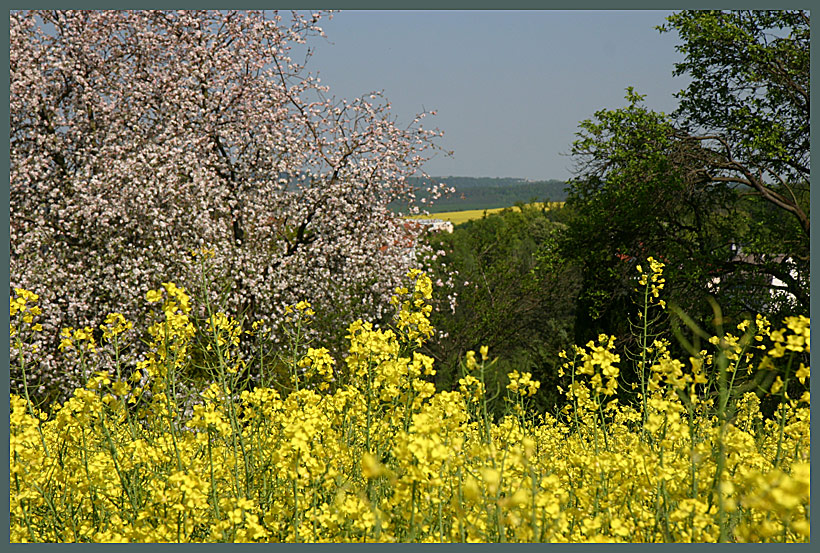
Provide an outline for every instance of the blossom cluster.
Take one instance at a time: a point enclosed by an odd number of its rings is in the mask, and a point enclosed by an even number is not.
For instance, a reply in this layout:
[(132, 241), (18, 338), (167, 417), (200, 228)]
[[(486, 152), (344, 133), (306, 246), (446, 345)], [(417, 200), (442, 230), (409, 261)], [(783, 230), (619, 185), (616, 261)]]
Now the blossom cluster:
[[(323, 14), (252, 11), (213, 11), (36, 10), (10, 12), (10, 286), (38, 293), (45, 315), (37, 342), (43, 355), (31, 357), (27, 384), (65, 399), (85, 378), (78, 355), (72, 364), (55, 353), (62, 328), (96, 329), (110, 312), (118, 312), (135, 325), (134, 334), (144, 336), (139, 299), (131, 291), (149, 289), (168, 279), (190, 290), (199, 290), (198, 265), (205, 260), (217, 269), (207, 294), (223, 312), (245, 313), (247, 321), (269, 316), (274, 326), (285, 318), (285, 307), (307, 297), (324, 312), (339, 310), (374, 321), (388, 314), (392, 291), (413, 262), (397, 244), (401, 233), (398, 215), (387, 208), (389, 202), (402, 201), (406, 212), (417, 208), (408, 177), (423, 175), (422, 166), (435, 150), (440, 131), (422, 125), (423, 112), (406, 126), (395, 121), (389, 102), (377, 93), (350, 100), (336, 100), (295, 55), (320, 34)], [(339, 331), (329, 323), (312, 329), (319, 336)], [(13, 389), (22, 394), (22, 375), (13, 374)], [(135, 366), (138, 359), (124, 350), (122, 362)]]

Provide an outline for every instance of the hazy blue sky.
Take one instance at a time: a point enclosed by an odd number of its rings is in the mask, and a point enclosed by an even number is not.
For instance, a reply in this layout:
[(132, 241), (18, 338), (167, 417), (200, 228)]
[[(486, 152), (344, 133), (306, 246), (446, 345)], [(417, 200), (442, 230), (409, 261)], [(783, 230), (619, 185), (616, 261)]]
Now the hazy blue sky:
[(626, 86), (634, 86), (637, 92), (646, 95), (646, 106), (669, 113), (677, 106), (673, 94), (686, 86), (684, 77), (672, 77), (673, 64), (682, 59), (675, 49), (678, 39), (675, 33), (660, 34), (654, 27), (663, 23), (670, 11), (342, 11), (322, 25), (328, 37), (311, 42), (316, 51), (307, 68), (317, 73), (335, 96), (349, 98), (382, 89), (400, 122), (409, 122), (422, 108), (439, 112), (426, 126), (435, 126), (446, 133), (440, 144), (455, 153), (453, 158), (440, 156), (427, 163), (427, 172), (434, 176), (501, 176), (537, 179), (566, 179), (571, 175), (572, 159), (567, 154), (581, 120), (591, 118), (598, 109), (623, 107)]

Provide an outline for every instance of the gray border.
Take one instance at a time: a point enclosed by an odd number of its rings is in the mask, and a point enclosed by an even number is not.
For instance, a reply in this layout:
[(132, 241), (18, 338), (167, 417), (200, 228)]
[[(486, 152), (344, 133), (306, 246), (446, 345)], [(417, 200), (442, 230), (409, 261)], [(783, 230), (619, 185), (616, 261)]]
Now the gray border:
[[(680, 6), (681, 2), (673, 3), (664, 2), (658, 3), (645, 0), (630, 0), (616, 4), (595, 0), (572, 2), (541, 3), (530, 1), (512, 3), (502, 8), (508, 10), (540, 9), (601, 10), (627, 9), (634, 10), (646, 9), (676, 11), (682, 9), (710, 9), (715, 7), (709, 3), (684, 1), (687, 7)], [(341, 2), (349, 10), (386, 9), (439, 10), (444, 9), (498, 9), (498, 2), (488, 1), (467, 3), (462, 0), (446, 3), (430, 1), (414, 2), (411, 8), (404, 3), (390, 2), (388, 6), (380, 2), (359, 0), (354, 2)], [(757, 1), (741, 3), (735, 1), (723, 2), (722, 8), (767, 9), (773, 7), (771, 2)], [(9, 444), (8, 418), (0, 427), (0, 441), (3, 449), (2, 460), (4, 464), (8, 458)], [(84, 9), (112, 9), (111, 2), (82, 2)], [(278, 547), (301, 547), (315, 550), (326, 546), (315, 544), (307, 544), (302, 546), (295, 544), (273, 544)], [(3, 26), (3, 44), (8, 58), (9, 30)], [(572, 549), (593, 550), (596, 544), (572, 544)], [(3, 256), (10, 260), (9, 240), (5, 239), (2, 245)], [(147, 5), (142, 5), (139, 9), (164, 8), (168, 6), (148, 1)], [(816, 131), (812, 131), (812, 157), (817, 158)], [(4, 397), (9, 398), (9, 380), (1, 378)], [(9, 128), (9, 108), (3, 108), (2, 115), (5, 127)], [(816, 74), (818, 65), (817, 56), (813, 56), (811, 66), (812, 78)], [(232, 544), (209, 544), (205, 547), (227, 550)], [(4, 505), (9, 506), (8, 481), (4, 481), (5, 494), (3, 498)], [(465, 550), (474, 544), (448, 544), (448, 547)], [(687, 544), (652, 544), (665, 548), (687, 547)], [(335, 547), (352, 550), (360, 544), (334, 544)], [(811, 120), (815, 119), (816, 112), (813, 93), (810, 108)], [(418, 549), (423, 544), (394, 544), (399, 547), (413, 548)], [(811, 262), (811, 273), (816, 274), (818, 261), (815, 256)], [(203, 2), (193, 3), (185, 1), (178, 4), (188, 5), (201, 9)], [(517, 546), (532, 550), (542, 544), (521, 544)], [(500, 548), (498, 544), (476, 544), (480, 548)], [(9, 169), (9, 158), (2, 156), (2, 168)], [(8, 82), (8, 65), (3, 64), (4, 82)], [(788, 7), (810, 9), (806, 2), (798, 2), (796, 6)], [(8, 202), (2, 207), (8, 221), (10, 216)], [(816, 442), (815, 430), (816, 424), (811, 426), (812, 442)], [(816, 311), (815, 302), (811, 303), (810, 314), (813, 318)], [(7, 283), (9, 280), (9, 269), (4, 266), (3, 270)], [(204, 5), (214, 4), (217, 8), (222, 6), (211, 0), (205, 0)], [(121, 8), (136, 8), (129, 3), (119, 3)], [(816, 35), (818, 24), (812, 23), (811, 34)], [(4, 186), (4, 195), (8, 199), (10, 187)], [(115, 544), (98, 544), (93, 547), (110, 547)], [(24, 546), (20, 544), (10, 544), (11, 548), (16, 549)], [(809, 206), (814, 207), (817, 202), (813, 197)], [(3, 516), (8, 519), (8, 509), (4, 509)], [(4, 134), (4, 141), (8, 146), (8, 134)], [(33, 544), (34, 548), (46, 547), (42, 544)], [(796, 547), (808, 548), (811, 544), (803, 544)], [(8, 339), (3, 333), (3, 340), (8, 346)], [(816, 234), (813, 228), (810, 236), (814, 239)], [(764, 547), (769, 545), (757, 544), (748, 544)], [(1, 230), (8, 232), (8, 227), (4, 226)], [(125, 544), (124, 547), (131, 547), (136, 544)], [(812, 384), (811, 392), (817, 394)], [(259, 4), (254, 1), (247, 4)], [(6, 373), (10, 368), (6, 364)], [(711, 544), (702, 544), (710, 548)], [(556, 544), (548, 544), (552, 546), (560, 546)], [(780, 5), (779, 9), (787, 8)], [(257, 6), (242, 6), (248, 8)]]

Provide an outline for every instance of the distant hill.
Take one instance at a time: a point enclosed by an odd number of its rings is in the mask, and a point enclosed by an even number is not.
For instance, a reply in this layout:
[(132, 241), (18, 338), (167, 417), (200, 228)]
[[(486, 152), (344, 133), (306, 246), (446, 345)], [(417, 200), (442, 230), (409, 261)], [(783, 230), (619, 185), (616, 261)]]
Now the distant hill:
[[(519, 202), (544, 201), (565, 201), (567, 194), (565, 189), (566, 183), (558, 180), (534, 181), (519, 178), (451, 177), (434, 177), (430, 180), (443, 183), (456, 189), (455, 193), (437, 200), (428, 210), (432, 213), (452, 211), (501, 208), (512, 206)], [(424, 189), (427, 182), (417, 178), (409, 180), (411, 184), (419, 189), (416, 194), (419, 199), (429, 197)], [(391, 205), (391, 209), (400, 210), (402, 205)]]

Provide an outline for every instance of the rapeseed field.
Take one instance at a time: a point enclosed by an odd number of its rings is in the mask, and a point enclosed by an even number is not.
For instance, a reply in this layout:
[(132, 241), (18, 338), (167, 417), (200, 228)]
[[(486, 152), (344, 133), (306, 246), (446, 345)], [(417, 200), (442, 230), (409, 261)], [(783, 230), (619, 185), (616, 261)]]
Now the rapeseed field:
[[(159, 307), (137, 370), (95, 371), (101, 348), (91, 328), (63, 330), (62, 354), (80, 356), (88, 369), (87, 383), (66, 402), (37, 409), (27, 396), (10, 396), (10, 540), (20, 542), (806, 542), (810, 539), (809, 393), (788, 398), (788, 382), (809, 379), (809, 367), (796, 361), (809, 347), (809, 319), (797, 316), (774, 326), (761, 316), (709, 341), (708, 347), (684, 360), (673, 359), (664, 341), (650, 341), (651, 333), (643, 328), (641, 356), (622, 361), (608, 335), (563, 354), (566, 407), (555, 413), (532, 413), (527, 403), (541, 385), (529, 373), (512, 371), (506, 390), (507, 414), (497, 420), (488, 413), (484, 381), (493, 356), (484, 346), (467, 353), (457, 390), (437, 392), (429, 377), (435, 373), (435, 361), (417, 350), (434, 333), (429, 321), (432, 284), (426, 275), (415, 269), (393, 298), (397, 313), (392, 326), (380, 328), (362, 319), (349, 324), (347, 355), (339, 362), (325, 348), (299, 342), (314, 313), (306, 300), (291, 307), (292, 352), (277, 385), (247, 379), (265, 359), (242, 358), (239, 345), (264, 331), (262, 322), (246, 332), (232, 316), (211, 310), (205, 328), (195, 328), (191, 314), (194, 302), (185, 290), (170, 283), (144, 294), (148, 306)], [(11, 342), (23, 352), (27, 337), (39, 331), (37, 295), (20, 289), (10, 298)], [(177, 380), (195, 361), (196, 335), (207, 335), (211, 382), (192, 403), (175, 394)], [(761, 415), (759, 395), (734, 393), (740, 375), (779, 370), (768, 391), (782, 399), (772, 418)], [(650, 259), (639, 280), (646, 310), (662, 309), (663, 265)], [(116, 351), (131, 340), (132, 324), (114, 312), (101, 326), (102, 340)], [(639, 402), (619, 402), (620, 372), (626, 362), (637, 364)]]

